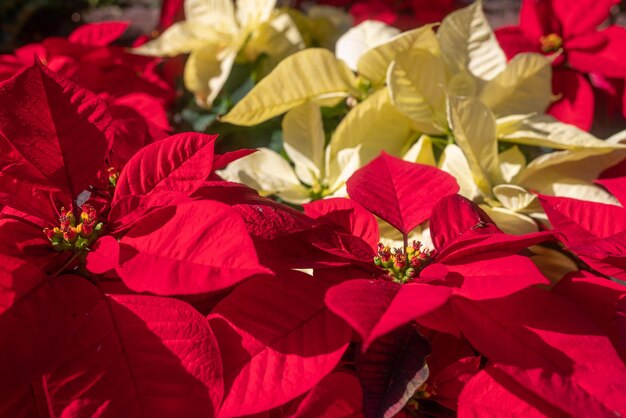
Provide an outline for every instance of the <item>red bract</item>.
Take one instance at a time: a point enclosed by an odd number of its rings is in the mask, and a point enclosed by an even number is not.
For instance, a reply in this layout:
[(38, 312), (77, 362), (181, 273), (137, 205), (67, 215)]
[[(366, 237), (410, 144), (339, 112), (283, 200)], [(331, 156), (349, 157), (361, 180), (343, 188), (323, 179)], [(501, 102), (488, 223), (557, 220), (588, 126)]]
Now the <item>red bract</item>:
[(41, 60), (47, 67), (64, 76), (81, 86), (97, 94), (105, 101), (114, 120), (115, 140), (109, 162), (118, 169), (140, 148), (156, 140), (164, 138), (170, 130), (165, 108), (173, 98), (173, 91), (156, 72), (156, 60), (129, 54), (122, 47), (112, 45), (126, 30), (129, 22), (105, 22), (82, 25), (66, 38), (47, 38), (40, 44), (29, 45), (16, 50), (14, 55), (0, 55), (0, 80), (7, 79), (23, 69), (32, 65), (36, 59)]
[[(217, 342), (204, 317), (183, 302), (150, 296), (126, 295), (106, 295), (82, 277), (60, 276), (46, 281), (20, 297), (9, 310), (0, 316), (0, 336), (11, 336), (11, 342), (0, 345), (3, 361), (0, 366), (0, 415), (13, 417), (46, 414), (57, 416), (129, 417), (142, 416), (178, 416), (203, 417), (213, 415), (221, 402), (223, 391), (222, 372)], [(15, 284), (23, 278), (13, 275), (9, 279)], [(0, 287), (0, 294), (4, 299), (5, 289)], [(2, 273), (2, 283), (8, 279)]]
[[(558, 233), (567, 249), (579, 257), (592, 268), (605, 275), (622, 279), (626, 279), (626, 257), (624, 249), (626, 245), (626, 211), (623, 207), (574, 199), (545, 196), (540, 196), (541, 203), (553, 227)], [(624, 184), (624, 180), (603, 180), (607, 185)], [(623, 199), (622, 191), (616, 197)]]
[(271, 409), (297, 397), (313, 387), (337, 365), (349, 342), (351, 333), (348, 326), (326, 308), (323, 298), (326, 289), (321, 282), (303, 273), (291, 272), (266, 279), (252, 279), (243, 283), (217, 305), (209, 316), (209, 321), (217, 336), (222, 352), (226, 396), (219, 413), (219, 417), (230, 417), (256, 413)]
[(551, 114), (565, 122), (574, 124), (587, 130), (591, 127), (594, 109), (594, 95), (587, 76), (592, 74), (610, 78), (622, 79), (626, 78), (626, 69), (621, 56), (626, 47), (626, 29), (613, 25), (598, 31), (599, 26), (608, 19), (611, 7), (617, 4), (617, 0), (586, 1), (548, 0), (523, 0), (521, 9), (519, 26), (497, 29), (496, 34), (502, 47), (510, 58), (520, 52), (536, 52), (550, 54), (561, 51), (561, 55), (554, 61), (553, 92), (563, 97), (548, 110)]

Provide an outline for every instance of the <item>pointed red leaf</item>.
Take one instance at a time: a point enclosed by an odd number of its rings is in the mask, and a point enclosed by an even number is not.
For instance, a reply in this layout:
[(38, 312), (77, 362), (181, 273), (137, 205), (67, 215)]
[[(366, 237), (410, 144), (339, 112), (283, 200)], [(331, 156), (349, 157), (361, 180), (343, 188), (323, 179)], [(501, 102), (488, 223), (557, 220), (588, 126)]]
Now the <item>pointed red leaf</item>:
[(566, 245), (571, 246), (583, 245), (593, 241), (597, 238), (605, 238), (626, 230), (626, 210), (618, 206), (579, 200), (570, 198), (554, 197), (542, 195), (540, 201), (554, 229), (564, 236)]
[(161, 191), (175, 191), (190, 194), (200, 187), (209, 176), (212, 170), (213, 148), (216, 136), (207, 135), (198, 133), (182, 133), (146, 146), (131, 158), (123, 169), (117, 183), (112, 205), (128, 196), (142, 197)]
[(473, 229), (477, 230), (481, 233), (486, 234), (501, 233), (500, 230), (486, 213), (475, 204), (464, 197), (457, 195), (452, 195), (441, 198), (435, 206), (429, 220), (429, 225), (434, 246), (438, 251), (442, 251), (452, 244), (466, 232)]
[(559, 281), (553, 289), (554, 292), (569, 299), (573, 303), (602, 329), (611, 340), (622, 360), (626, 361), (626, 338), (624, 338), (624, 330), (626, 330), (626, 287), (611, 280), (595, 276), (587, 272), (579, 271), (567, 275)]
[(433, 208), (438, 201), (445, 196), (454, 194), (460, 189), (454, 177), (434, 167), (407, 162), (384, 153), (355, 172), (347, 182), (347, 190), (350, 197), (355, 200), (372, 213), (378, 216), (405, 234), (430, 217)]
[(280, 416), (287, 418), (357, 418), (362, 415), (363, 403), (363, 395), (359, 379), (353, 375), (345, 372), (336, 372), (327, 376), (301, 398), (294, 401), (287, 408)]
[(363, 341), (363, 350), (367, 349), (374, 340), (405, 324), (425, 314), (434, 311), (446, 303), (452, 291), (448, 286), (435, 286), (419, 283), (412, 283), (403, 285), (379, 279), (356, 279), (344, 282), (329, 289), (326, 295), (326, 303), (331, 310), (348, 322), (361, 337)]
[(474, 347), (492, 361), (496, 366), (528, 390), (556, 407), (573, 415), (592, 416), (618, 416), (626, 413), (624, 398), (626, 391), (626, 368), (608, 339), (595, 324), (564, 298), (538, 288), (529, 288), (508, 297), (477, 302), (462, 298), (453, 298), (451, 302), (463, 334)]
[(595, 103), (594, 94), (592, 87), (583, 74), (573, 70), (560, 68), (553, 71), (552, 88), (554, 94), (561, 98), (552, 104), (546, 112), (565, 123), (572, 124), (583, 130), (589, 130), (593, 123)]
[[(446, 263), (447, 275), (442, 279), (458, 289), (455, 293), (474, 300), (497, 298), (512, 294), (525, 288), (540, 284), (547, 285), (551, 283), (528, 257), (498, 253), (489, 253), (451, 263)], [(429, 267), (423, 271), (424, 276), (428, 271)]]
[(271, 409), (297, 397), (313, 387), (336, 366), (348, 345), (351, 334), (349, 327), (325, 307), (323, 300), (326, 287), (316, 279), (303, 273), (292, 272), (272, 278), (254, 278), (243, 283), (217, 305), (209, 317), (211, 326), (216, 334), (223, 356), (226, 395), (219, 414), (220, 418), (252, 414)]
[(269, 270), (258, 263), (254, 247), (241, 218), (232, 208), (219, 202), (209, 201), (196, 201), (173, 207), (166, 207), (153, 211), (136, 223), (120, 241), (119, 267), (115, 269), (129, 288), (138, 292), (149, 292), (162, 295), (187, 295), (211, 292), (229, 287), (248, 277), (258, 274), (273, 274)]
[(71, 33), (68, 38), (70, 42), (84, 45), (95, 46), (105, 46), (117, 40), (126, 30), (129, 26), (129, 22), (124, 22), (108, 21), (106, 22), (90, 23), (82, 25)]
[(314, 219), (322, 222), (340, 227), (342, 231), (359, 237), (368, 243), (375, 250), (379, 241), (379, 227), (374, 216), (354, 200), (342, 198), (330, 198), (319, 200), (303, 205), (305, 213)]
[(112, 122), (103, 100), (37, 63), (0, 85), (0, 101), (6, 105), (0, 111), (0, 150), (3, 156), (0, 162), (0, 170), (4, 175), (47, 190), (57, 190), (65, 194), (68, 200), (73, 199), (95, 181), (97, 172), (102, 168), (113, 139)]
[(0, 317), (0, 335), (12, 335), (12, 344), (0, 344), (0, 354), (4, 360), (0, 365), (0, 416), (15, 416), (15, 410), (40, 407), (47, 416), (81, 416), (98, 417), (121, 416), (179, 416), (200, 417), (211, 416), (217, 408), (223, 395), (223, 385), (217, 344), (205, 318), (185, 303), (174, 299), (131, 295), (107, 296), (82, 277), (63, 276), (49, 279)]
[(606, 178), (595, 180), (595, 183), (599, 184), (606, 188), (609, 192), (615, 196), (622, 205), (622, 206), (626, 204), (626, 177), (618, 177), (614, 178)]
[(430, 345), (426, 339), (420, 335), (412, 323), (397, 329), (375, 341), (365, 353), (358, 354), (356, 358), (356, 366), (358, 375), (363, 387), (365, 401), (364, 406), (365, 416), (369, 418), (392, 418), (403, 408), (414, 393), (428, 379), (429, 371), (425, 360), (430, 351)]
[(564, 418), (570, 416), (534, 394), (496, 368), (488, 366), (473, 377), (465, 386), (458, 399), (458, 418), (470, 418), (484, 416), (503, 416), (519, 418), (541, 418), (545, 417)]

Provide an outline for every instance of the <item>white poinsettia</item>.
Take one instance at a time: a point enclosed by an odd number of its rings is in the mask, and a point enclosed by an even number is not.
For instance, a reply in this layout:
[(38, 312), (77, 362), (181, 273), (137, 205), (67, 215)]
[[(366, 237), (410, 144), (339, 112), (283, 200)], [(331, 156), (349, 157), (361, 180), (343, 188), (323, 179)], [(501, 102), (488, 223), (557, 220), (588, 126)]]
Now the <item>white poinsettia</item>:
[(190, 54), (185, 66), (184, 79), (187, 89), (195, 93), (199, 105), (210, 106), (226, 82), (236, 58), (253, 61), (262, 53), (275, 57), (281, 58), (303, 48), (305, 44), (296, 25), (287, 13), (275, 10), (276, 0), (189, 0), (185, 0), (184, 5), (186, 20), (174, 24), (163, 32), (159, 37), (133, 50), (137, 54), (156, 56), (174, 56), (186, 53)]
[[(569, 196), (607, 203), (616, 203), (611, 195), (592, 183), (600, 172), (626, 157), (626, 146), (613, 141), (603, 141), (570, 125), (563, 124), (548, 116), (530, 116), (518, 115), (496, 120), (492, 113), (478, 98), (450, 98), (448, 105), (448, 118), (456, 144), (446, 145), (438, 164), (440, 168), (455, 176), (460, 186), (460, 193), (478, 203), (505, 232), (520, 234), (538, 230), (534, 218), (543, 219), (543, 214), (534, 192), (563, 196)], [(561, 150), (542, 155), (529, 163), (517, 144), (524, 144)], [(498, 140), (516, 144), (502, 152), (498, 152)], [(420, 155), (429, 155), (431, 151), (422, 148)], [(422, 146), (430, 147), (430, 141), (424, 141)]]
[(447, 120), (446, 96), (460, 96), (477, 97), (498, 117), (514, 114), (543, 112), (551, 100), (551, 62), (540, 54), (529, 53), (519, 54), (508, 63), (484, 15), (481, 2), (478, 1), (447, 16), (437, 32), (438, 49), (413, 48), (396, 55), (386, 73), (386, 82), (389, 87), (393, 103), (404, 113), (411, 118), (422, 132), (433, 135), (445, 135), (450, 132)]
[(300, 204), (328, 196), (345, 196), (345, 181), (360, 167), (374, 158), (383, 150), (397, 155), (403, 152), (414, 134), (410, 121), (389, 103), (387, 91), (381, 90), (351, 110), (335, 129), (327, 145), (320, 107), (312, 102), (305, 102), (287, 113), (282, 122), (284, 149), (293, 166), (279, 154), (268, 149), (262, 149), (229, 165), (219, 174), (227, 180), (241, 182), (254, 188), (264, 195), (274, 194), (291, 203)]

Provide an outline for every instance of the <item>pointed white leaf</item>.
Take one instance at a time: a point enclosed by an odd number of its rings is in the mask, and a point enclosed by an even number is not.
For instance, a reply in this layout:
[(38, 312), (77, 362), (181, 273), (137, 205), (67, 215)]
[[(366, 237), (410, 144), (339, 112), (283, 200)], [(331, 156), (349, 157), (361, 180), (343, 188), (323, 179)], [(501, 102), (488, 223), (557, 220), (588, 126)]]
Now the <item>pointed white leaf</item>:
[(485, 80), (490, 80), (503, 71), (506, 65), (506, 58), (498, 43), (492, 30), (482, 10), (482, 1), (479, 0), (462, 9), (456, 11), (445, 17), (437, 33), (441, 46), (443, 59), (452, 73), (467, 70), (475, 76)]
[(527, 53), (515, 56), (507, 65), (505, 69), (494, 78), (485, 84), (479, 96), (482, 101), (498, 116), (536, 112), (544, 112), (552, 99), (551, 86), (552, 73), (550, 61), (540, 54)]
[(419, 28), (405, 32), (393, 38), (387, 42), (369, 50), (361, 56), (357, 63), (358, 73), (370, 81), (376, 88), (384, 85), (388, 68), (391, 63), (396, 57), (405, 52), (414, 49), (425, 49), (436, 55), (440, 55), (439, 44), (437, 38), (433, 31), (433, 25), (426, 25)]
[(421, 49), (416, 49), (397, 56), (390, 66), (387, 77), (387, 83), (393, 103), (398, 109), (420, 125), (432, 125), (431, 131), (423, 131), (427, 134), (441, 134), (445, 132), (447, 127), (445, 112), (446, 97), (445, 92), (446, 81), (443, 61), (429, 51)]
[(295, 172), (301, 181), (311, 186), (315, 186), (324, 175), (324, 152), (325, 138), (320, 107), (312, 103), (308, 102), (293, 109), (287, 113), (283, 119), (282, 123), (284, 147), (285, 151), (289, 157), (294, 163), (295, 167)]

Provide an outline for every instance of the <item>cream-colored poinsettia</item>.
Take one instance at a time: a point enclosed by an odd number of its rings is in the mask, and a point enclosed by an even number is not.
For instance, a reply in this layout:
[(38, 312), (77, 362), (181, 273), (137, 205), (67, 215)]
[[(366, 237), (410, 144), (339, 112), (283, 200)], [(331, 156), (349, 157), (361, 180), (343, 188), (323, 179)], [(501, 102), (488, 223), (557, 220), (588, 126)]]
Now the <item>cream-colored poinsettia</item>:
[(437, 31), (438, 49), (413, 48), (397, 55), (386, 72), (386, 82), (389, 87), (393, 103), (404, 113), (411, 118), (422, 132), (433, 135), (445, 135), (450, 132), (447, 119), (446, 96), (461, 96), (476, 97), (498, 117), (516, 114), (543, 112), (551, 100), (551, 62), (540, 54), (529, 53), (519, 54), (508, 63), (484, 15), (481, 2), (478, 1), (447, 16)]
[[(505, 232), (520, 234), (538, 230), (534, 218), (543, 219), (542, 210), (534, 192), (611, 203), (616, 203), (612, 196), (592, 182), (602, 170), (626, 158), (626, 147), (615, 140), (603, 141), (573, 126), (562, 123), (548, 116), (536, 116), (516, 115), (496, 120), (492, 112), (477, 98), (455, 97), (449, 99), (447, 117), (456, 143), (447, 145), (439, 161), (439, 167), (455, 176), (460, 186), (460, 193), (478, 203)], [(551, 148), (559, 151), (542, 155), (529, 163), (519, 148), (519, 144)], [(502, 152), (498, 152), (498, 141), (516, 144)], [(426, 155), (430, 151), (422, 149), (419, 155)]]
[(308, 100), (290, 111), (284, 116), (282, 124), (284, 149), (293, 166), (278, 153), (265, 148), (232, 163), (219, 173), (226, 180), (244, 183), (258, 191), (263, 195), (276, 195), (288, 202), (298, 204), (329, 196), (346, 196), (345, 182), (355, 171), (383, 151), (398, 155), (404, 152), (414, 133), (410, 120), (395, 109), (388, 100), (388, 92), (381, 90), (350, 111), (333, 132), (327, 145), (320, 106)]
[(189, 53), (184, 72), (184, 81), (187, 89), (194, 93), (199, 104), (210, 107), (213, 101), (220, 92), (228, 77), (236, 59), (253, 62), (261, 53), (279, 59), (305, 47), (302, 35), (287, 12), (275, 10), (276, 0), (189, 0), (185, 0), (184, 5), (186, 20), (174, 24), (163, 32), (159, 37), (133, 50), (137, 54), (156, 56), (172, 56)]

